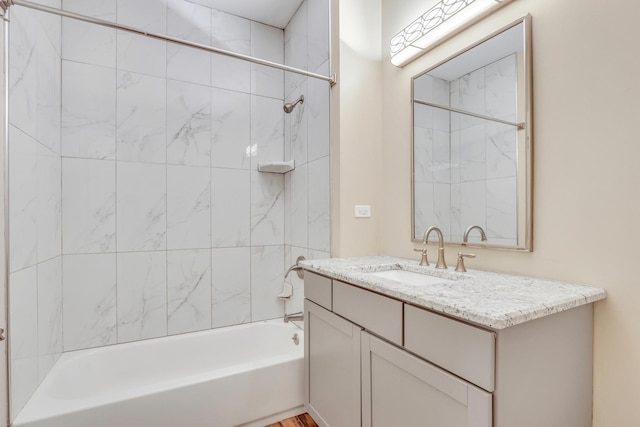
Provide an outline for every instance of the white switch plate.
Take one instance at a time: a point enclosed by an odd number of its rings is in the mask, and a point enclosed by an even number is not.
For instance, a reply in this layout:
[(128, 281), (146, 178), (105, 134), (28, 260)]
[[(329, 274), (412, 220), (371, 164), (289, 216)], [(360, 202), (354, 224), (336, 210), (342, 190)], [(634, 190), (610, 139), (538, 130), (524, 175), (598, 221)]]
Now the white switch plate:
[(358, 218), (367, 218), (371, 217), (371, 206), (369, 205), (355, 205), (355, 217)]

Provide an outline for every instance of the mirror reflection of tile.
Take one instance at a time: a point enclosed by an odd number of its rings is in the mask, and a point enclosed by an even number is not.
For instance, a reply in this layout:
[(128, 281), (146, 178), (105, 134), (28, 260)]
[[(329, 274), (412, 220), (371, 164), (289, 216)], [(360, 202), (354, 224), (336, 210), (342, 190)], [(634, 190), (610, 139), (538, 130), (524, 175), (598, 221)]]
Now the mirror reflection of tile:
[[(423, 74), (414, 80), (414, 99), (438, 105), (444, 108), (414, 103), (414, 239), (420, 239), (429, 226), (436, 225), (444, 232), (446, 242), (461, 242), (465, 229), (471, 225), (480, 225), (486, 232), (489, 243), (510, 246), (518, 245), (518, 127), (492, 120), (493, 118), (513, 123), (518, 122), (518, 53), (513, 52), (478, 67), (476, 62), (471, 70), (458, 66)], [(479, 236), (472, 235), (469, 241), (479, 240)]]

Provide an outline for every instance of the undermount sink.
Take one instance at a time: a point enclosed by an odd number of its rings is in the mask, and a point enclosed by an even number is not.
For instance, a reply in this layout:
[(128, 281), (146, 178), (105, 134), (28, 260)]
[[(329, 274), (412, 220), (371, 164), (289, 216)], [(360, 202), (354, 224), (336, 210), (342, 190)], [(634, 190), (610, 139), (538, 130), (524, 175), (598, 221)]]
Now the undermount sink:
[(454, 280), (444, 278), (400, 269), (392, 269), (388, 270), (385, 270), (368, 273), (368, 275), (387, 279), (412, 285), (424, 285), (448, 283), (454, 283)]

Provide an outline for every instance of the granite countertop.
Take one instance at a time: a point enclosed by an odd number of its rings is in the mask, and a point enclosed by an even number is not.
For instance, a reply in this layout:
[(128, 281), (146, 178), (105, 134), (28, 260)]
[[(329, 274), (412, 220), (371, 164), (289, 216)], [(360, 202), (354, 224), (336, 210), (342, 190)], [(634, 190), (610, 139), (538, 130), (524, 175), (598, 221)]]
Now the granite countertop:
[[(422, 307), (483, 326), (498, 330), (590, 303), (606, 298), (606, 290), (599, 288), (513, 275), (474, 270), (463, 273), (455, 272), (451, 267), (446, 270), (439, 270), (431, 266), (419, 266), (417, 261), (399, 258), (382, 257), (340, 258), (302, 261), (300, 265), (307, 270)], [(389, 269), (399, 269), (423, 273), (450, 280), (423, 285), (414, 285), (371, 275), (367, 273)]]

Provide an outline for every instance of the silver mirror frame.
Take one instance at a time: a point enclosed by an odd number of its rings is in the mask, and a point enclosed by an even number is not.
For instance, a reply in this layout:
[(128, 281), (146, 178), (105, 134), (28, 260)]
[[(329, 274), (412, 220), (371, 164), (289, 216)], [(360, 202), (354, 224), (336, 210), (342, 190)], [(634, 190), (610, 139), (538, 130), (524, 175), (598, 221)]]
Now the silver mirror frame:
[[(415, 155), (414, 108), (415, 104), (413, 100), (414, 92), (414, 83), (417, 78), (431, 71), (458, 56), (472, 49), (499, 34), (518, 25), (523, 24), (524, 40), (523, 52), (524, 62), (524, 93), (525, 97), (524, 104), (524, 130), (525, 136), (524, 149), (518, 144), (516, 153), (518, 165), (524, 165), (524, 170), (518, 166), (517, 175), (519, 183), (524, 174), (525, 183), (524, 203), (518, 203), (517, 213), (518, 229), (518, 244), (511, 246), (497, 244), (472, 242), (466, 243), (465, 246), (503, 250), (533, 252), (533, 127), (533, 83), (531, 15), (528, 14), (495, 31), (478, 41), (457, 52), (411, 78), (411, 97), (412, 108), (411, 133), (411, 241), (415, 243), (422, 243), (422, 239), (415, 239)], [(449, 245), (462, 246), (462, 242), (445, 242)], [(521, 230), (524, 235), (521, 243), (520, 234)], [(524, 216), (520, 214), (524, 209)], [(525, 224), (520, 224), (522, 220)]]

